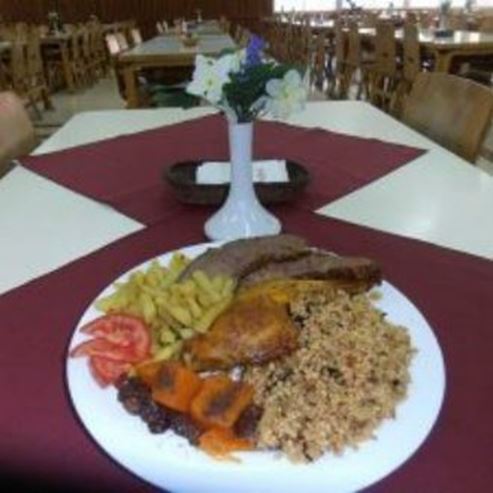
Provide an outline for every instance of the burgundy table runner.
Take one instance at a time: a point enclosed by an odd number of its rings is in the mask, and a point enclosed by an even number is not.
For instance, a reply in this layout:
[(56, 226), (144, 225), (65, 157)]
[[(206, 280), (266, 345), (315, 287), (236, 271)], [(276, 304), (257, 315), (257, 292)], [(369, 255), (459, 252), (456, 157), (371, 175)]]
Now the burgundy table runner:
[[(155, 490), (113, 463), (86, 435), (71, 408), (64, 384), (64, 369), (67, 345), (73, 329), (82, 313), (99, 291), (122, 273), (138, 263), (169, 250), (204, 240), (201, 232), (206, 212), (195, 208), (186, 215), (145, 229), (0, 297), (1, 343), (0, 471), (14, 477), (25, 475), (49, 490), (58, 485), (61, 491), (140, 492)], [(398, 470), (368, 490), (375, 493), (464, 493), (483, 493), (490, 490), (493, 477), (491, 454), (493, 439), (493, 390), (490, 377), (493, 346), (491, 323), (493, 316), (493, 265), (490, 261), (319, 216), (300, 210), (293, 210), (281, 218), (287, 231), (303, 235), (313, 244), (347, 255), (365, 255), (376, 259), (382, 264), (386, 278), (413, 300), (429, 321), (442, 345), (447, 369), (447, 392), (441, 416), (430, 437), (414, 456)]]
[[(148, 225), (153, 224), (184, 210), (163, 181), (164, 168), (180, 161), (191, 160), (228, 160), (227, 125), (222, 117), (215, 115), (186, 122), (53, 153), (23, 159), (24, 166), (56, 182), (93, 199), (110, 205), (124, 214)], [(271, 122), (257, 122), (255, 134), (255, 158), (272, 158), (289, 159), (305, 166), (310, 171), (311, 181), (306, 191), (295, 205), (314, 210), (375, 180), (420, 156), (425, 151), (414, 148), (330, 132), (319, 128), (309, 129)]]

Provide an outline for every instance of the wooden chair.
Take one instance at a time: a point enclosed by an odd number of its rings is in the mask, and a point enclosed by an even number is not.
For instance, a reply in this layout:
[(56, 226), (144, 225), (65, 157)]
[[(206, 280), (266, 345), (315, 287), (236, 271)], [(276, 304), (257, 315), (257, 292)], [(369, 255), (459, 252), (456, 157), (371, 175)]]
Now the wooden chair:
[(81, 28), (77, 28), (71, 33), (70, 44), (70, 67), (76, 87), (81, 87), (88, 84), (90, 80), (88, 72), (87, 73), (82, 51), (83, 39), (83, 33)]
[(26, 57), (26, 72), (25, 95), (30, 105), (32, 105), (38, 116), (41, 116), (36, 106), (38, 102), (42, 102), (46, 110), (54, 109), (51, 101), (47, 82), (46, 80), (41, 48), (39, 31), (35, 28), (29, 31), (27, 36)]
[(493, 16), (489, 16), (481, 19), (479, 27), (479, 31), (483, 33), (489, 33), (489, 34), (493, 33)]
[(375, 40), (375, 61), (366, 66), (364, 77), (367, 97), (371, 103), (385, 110), (389, 108), (390, 102), (397, 84), (397, 59), (395, 35), (395, 28), (393, 22), (382, 21), (377, 24)]
[(131, 37), (132, 41), (132, 45), (135, 46), (141, 44), (143, 41), (141, 33), (139, 29), (137, 28), (132, 28), (130, 32)]
[(462, 13), (458, 13), (454, 15), (450, 15), (447, 20), (447, 28), (456, 31), (467, 31), (468, 29), (468, 24), (467, 17)]
[(119, 46), (120, 47), (120, 51), (124, 51), (129, 49), (129, 45), (126, 37), (124, 33), (122, 32), (117, 32), (115, 35), (116, 38)]
[[(493, 87), (493, 57), (486, 55), (483, 57), (476, 57), (470, 62), (463, 63), (458, 72), (460, 76), (473, 80), (486, 86)], [(493, 34), (493, 16), (482, 17), (479, 23), (479, 32), (487, 34)]]
[(238, 45), (242, 48), (246, 48), (248, 44), (251, 34), (249, 30), (247, 29), (242, 29), (241, 34), (240, 41), (239, 39)]
[(229, 34), (231, 27), (231, 23), (223, 14), (221, 17), (220, 15), (219, 24), (221, 29), (224, 33)]
[(113, 59), (118, 56), (118, 55), (121, 51), (120, 45), (117, 38), (115, 34), (107, 34), (105, 37), (105, 41), (107, 49), (108, 52), (111, 58), (112, 59)]
[(12, 166), (12, 160), (27, 154), (32, 151), (36, 144), (34, 129), (32, 124), (22, 102), (18, 96), (11, 92), (4, 92), (0, 94), (0, 177), (10, 170)]
[(328, 81), (327, 92), (327, 98), (339, 98), (344, 97), (344, 72), (346, 56), (346, 42), (344, 34), (342, 21), (339, 19), (335, 21), (334, 32), (334, 55), (331, 70), (331, 76)]
[(409, 93), (416, 77), (422, 69), (421, 62), (421, 56), (418, 33), (418, 29), (415, 23), (406, 21), (403, 32), (403, 41), (402, 64), (399, 79), (390, 108), (392, 113), (398, 115), (402, 112), (402, 107), (405, 96)]
[(420, 72), (416, 78), (409, 96), (405, 99), (402, 121), (458, 155), (471, 162), (475, 161), (486, 132), (490, 124), (493, 112), (493, 91), (473, 81), (449, 74)]
[(328, 58), (328, 50), (327, 41), (325, 33), (321, 30), (317, 36), (314, 47), (313, 62), (311, 73), (311, 83), (317, 90), (323, 91), (325, 83), (327, 79), (328, 65), (329, 67)]
[[(364, 61), (363, 57), (361, 43), (361, 37), (359, 33), (358, 24), (353, 21), (350, 24), (347, 39), (347, 48), (346, 57), (344, 63), (344, 70), (342, 82), (342, 93), (345, 98), (348, 98), (351, 87), (356, 81), (357, 91), (356, 98), (360, 100), (363, 90), (366, 81), (365, 77), (367, 73), (367, 66), (373, 62), (369, 59)], [(359, 80), (354, 79), (358, 74)]]
[(156, 31), (158, 35), (163, 35), (165, 33), (162, 23), (158, 21), (157, 23), (156, 21)]
[(108, 71), (108, 58), (105, 46), (103, 26), (98, 21), (92, 21), (89, 25), (91, 55), (93, 58), (95, 67), (100, 76), (102, 77), (106, 75)]
[(95, 83), (97, 79), (98, 75), (98, 60), (94, 56), (93, 52), (91, 48), (91, 34), (89, 26), (85, 25), (80, 28), (81, 54), (81, 64), (83, 65), (86, 77), (89, 83)]

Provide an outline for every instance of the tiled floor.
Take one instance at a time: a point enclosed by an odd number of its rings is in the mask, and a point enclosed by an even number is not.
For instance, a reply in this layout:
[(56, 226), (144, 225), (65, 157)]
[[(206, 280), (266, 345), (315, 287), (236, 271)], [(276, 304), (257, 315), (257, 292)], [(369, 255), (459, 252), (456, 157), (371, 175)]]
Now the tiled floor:
[[(95, 85), (91, 87), (73, 94), (62, 92), (54, 94), (52, 98), (55, 109), (52, 111), (43, 111), (41, 121), (35, 121), (35, 125), (38, 136), (41, 140), (47, 138), (60, 127), (64, 125), (73, 115), (80, 112), (98, 110), (125, 109), (125, 103), (120, 96), (117, 87), (115, 79), (112, 76), (101, 80)], [(490, 159), (493, 154), (493, 124), (483, 144), (489, 158), (481, 157), (477, 160), (477, 165), (489, 173), (493, 175), (493, 161)], [(313, 92), (310, 96), (310, 100), (318, 101), (325, 100), (325, 96), (320, 92)]]

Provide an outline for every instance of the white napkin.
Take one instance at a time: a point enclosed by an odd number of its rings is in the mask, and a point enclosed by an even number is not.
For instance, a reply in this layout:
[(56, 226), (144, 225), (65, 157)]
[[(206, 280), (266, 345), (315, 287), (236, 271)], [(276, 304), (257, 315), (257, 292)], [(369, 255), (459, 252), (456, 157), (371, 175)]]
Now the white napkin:
[[(286, 162), (282, 160), (263, 160), (263, 161), (253, 161), (253, 178), (254, 182), (274, 183), (284, 183), (289, 181), (289, 176), (287, 171)], [(196, 171), (196, 184), (222, 184), (230, 182), (230, 162), (205, 162), (198, 167)]]

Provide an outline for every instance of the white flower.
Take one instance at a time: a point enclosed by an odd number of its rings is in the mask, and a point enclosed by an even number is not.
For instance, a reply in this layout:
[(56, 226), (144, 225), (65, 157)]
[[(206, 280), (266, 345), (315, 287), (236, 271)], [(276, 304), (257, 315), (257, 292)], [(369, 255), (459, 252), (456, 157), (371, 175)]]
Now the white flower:
[(307, 97), (307, 90), (304, 84), (301, 76), (298, 71), (293, 69), (288, 71), (282, 79), (273, 79), (267, 82), (266, 87), (267, 96), (266, 106), (266, 110), (271, 113), (274, 117), (283, 119), (287, 118), (290, 114), (302, 110)]
[(221, 101), (223, 94), (223, 86), (230, 81), (229, 75), (235, 62), (234, 55), (226, 55), (218, 59), (209, 58), (202, 55), (197, 55), (195, 63), (195, 69), (191, 83), (187, 87), (187, 92), (197, 96), (203, 97), (213, 104), (217, 104)]

